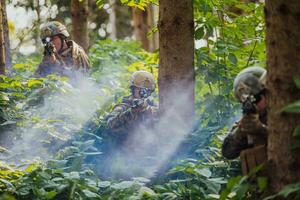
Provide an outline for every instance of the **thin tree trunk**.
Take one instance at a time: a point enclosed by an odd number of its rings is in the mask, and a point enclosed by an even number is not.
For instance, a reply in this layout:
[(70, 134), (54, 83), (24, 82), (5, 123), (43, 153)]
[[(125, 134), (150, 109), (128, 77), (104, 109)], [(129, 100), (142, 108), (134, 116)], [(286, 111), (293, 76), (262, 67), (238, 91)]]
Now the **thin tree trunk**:
[(117, 31), (116, 16), (116, 0), (109, 0), (109, 1), (111, 8), (112, 11), (109, 15), (109, 23), (111, 26), (111, 30), (110, 37), (112, 40), (116, 40), (117, 38)]
[[(147, 14), (148, 12), (147, 18), (148, 16), (147, 22), (148, 26), (148, 30), (147, 32), (151, 31), (157, 24), (157, 19), (158, 13), (156, 13), (157, 6), (150, 4), (147, 8)], [(149, 44), (149, 51), (152, 52), (157, 49), (158, 49), (158, 32), (154, 32), (149, 38), (148, 36)]]
[(269, 132), (268, 145), (268, 158), (270, 162), (270, 169), (271, 173), (270, 180), (271, 192), (278, 192), (284, 185), (300, 181), (300, 163), (299, 150), (291, 150), (292, 145), (297, 141), (292, 135), (294, 129), (300, 122), (300, 116), (295, 114), (282, 113), (281, 109), (285, 106), (295, 101), (300, 99), (300, 90), (296, 88), (293, 79), (295, 75), (300, 74), (300, 25), (299, 21), (300, 5), (300, 0), (266, 0), (266, 9), (265, 9), (267, 33), (266, 32), (267, 55), (267, 68), (268, 70), (267, 85), (269, 92), (267, 96), (267, 103), (269, 112), (268, 121)]
[(40, 0), (35, 0), (36, 4), (35, 8), (36, 6), (37, 20), (35, 22), (35, 36), (36, 34), (35, 41), (35, 47), (38, 49), (40, 49), (41, 45), (40, 34), (40, 26), (42, 22), (41, 19), (41, 9)]
[(149, 42), (147, 37), (148, 29), (148, 22), (147, 11), (144, 11), (138, 8), (134, 8), (136, 7), (132, 8), (133, 20), (134, 30), (134, 34), (137, 40), (141, 42), (143, 48), (148, 51), (149, 49)]
[(159, 78), (159, 93), (160, 109), (162, 113), (174, 108), (174, 114), (178, 115), (185, 123), (190, 125), (192, 123), (194, 114), (194, 36), (193, 0), (183, 0), (179, 1), (173, 0), (160, 0), (159, 5), (159, 22), (158, 26), (159, 30), (159, 45), (160, 55)]
[[(5, 74), (5, 53), (4, 38), (3, 21), (3, 16), (4, 15), (0, 14), (0, 74)], [(0, 1), (0, 9), (2, 13), (4, 8), (2, 3), (2, 1)]]
[(78, 1), (80, 0), (72, 0), (71, 3), (72, 23), (72, 39), (74, 39), (79, 45), (83, 47), (86, 52), (88, 51), (89, 44), (88, 27), (88, 0)]
[(5, 53), (5, 61), (6, 68), (10, 68), (11, 66), (11, 51), (10, 46), (9, 33), (9, 29), (7, 17), (6, 4), (6, 0), (1, 0), (2, 8), (3, 9), (2, 14), (3, 25), (4, 35)]

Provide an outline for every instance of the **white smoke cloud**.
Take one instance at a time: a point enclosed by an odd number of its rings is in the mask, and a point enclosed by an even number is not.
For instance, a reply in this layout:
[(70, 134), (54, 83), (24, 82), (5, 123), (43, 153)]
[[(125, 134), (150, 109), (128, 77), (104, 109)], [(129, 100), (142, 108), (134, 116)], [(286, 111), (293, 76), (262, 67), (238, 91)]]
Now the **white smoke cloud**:
[[(154, 177), (158, 171), (168, 164), (169, 158), (172, 157), (179, 146), (191, 131), (192, 127), (191, 128), (192, 123), (186, 123), (187, 121), (180, 112), (180, 108), (184, 108), (189, 100), (189, 96), (184, 93), (179, 94), (173, 92), (174, 96), (169, 94), (169, 97), (173, 98), (173, 104), (169, 106), (168, 110), (159, 117), (154, 126), (143, 125), (143, 123), (135, 128), (133, 132), (128, 133), (129, 135), (124, 142), (122, 147), (119, 147), (114, 153), (110, 155), (109, 163), (106, 167), (112, 168), (108, 174), (104, 174), (104, 177), (118, 178), (131, 179), (129, 178), (141, 176), (148, 178)], [(99, 171), (100, 175), (107, 172), (105, 171)]]
[[(96, 81), (90, 78), (77, 74), (75, 83), (73, 80), (73, 85), (66, 82), (59, 88), (59, 92), (53, 94), (50, 90), (44, 96), (44, 100), (42, 105), (39, 104), (26, 110), (25, 114), (28, 119), (25, 126), (18, 127), (5, 134), (6, 135), (11, 134), (18, 135), (18, 139), (15, 140), (13, 144), (8, 145), (9, 155), (0, 155), (2, 160), (7, 160), (5, 162), (19, 164), (29, 161), (38, 160), (45, 161), (51, 158), (54, 154), (58, 146), (70, 139), (79, 131), (86, 122), (92, 118), (96, 111), (113, 98), (113, 94), (108, 94), (106, 88), (109, 87), (113, 90), (117, 88), (118, 84), (107, 82), (106, 77), (103, 77), (103, 81), (97, 83)], [(7, 140), (6, 144), (11, 143), (11, 136)]]

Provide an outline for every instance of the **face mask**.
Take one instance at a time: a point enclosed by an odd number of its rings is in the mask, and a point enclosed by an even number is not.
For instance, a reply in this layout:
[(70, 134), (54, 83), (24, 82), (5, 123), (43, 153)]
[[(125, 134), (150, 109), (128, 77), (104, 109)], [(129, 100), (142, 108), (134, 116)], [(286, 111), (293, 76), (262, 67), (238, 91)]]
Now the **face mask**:
[(149, 97), (151, 93), (149, 89), (145, 88), (140, 88), (139, 94), (141, 98), (145, 98)]

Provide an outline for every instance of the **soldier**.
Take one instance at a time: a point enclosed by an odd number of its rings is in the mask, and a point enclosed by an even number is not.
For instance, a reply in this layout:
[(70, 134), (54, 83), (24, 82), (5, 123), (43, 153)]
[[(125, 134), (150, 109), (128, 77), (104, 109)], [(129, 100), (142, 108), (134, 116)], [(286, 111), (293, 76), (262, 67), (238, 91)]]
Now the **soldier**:
[(247, 175), (250, 171), (266, 161), (267, 130), (267, 116), (265, 100), (265, 93), (266, 91), (265, 86), (266, 70), (260, 67), (250, 67), (241, 71), (234, 80), (234, 92), (235, 96), (242, 104), (243, 112), (243, 116), (241, 120), (235, 124), (228, 136), (225, 139), (222, 146), (222, 153), (225, 158), (230, 159), (236, 159), (240, 154), (243, 175)]
[(144, 71), (137, 71), (132, 74), (130, 81), (130, 87), (131, 95), (123, 98), (121, 103), (115, 106), (112, 112), (108, 115), (107, 120), (107, 125), (109, 130), (114, 134), (128, 134), (128, 132), (132, 132), (138, 124), (142, 123), (144, 125), (150, 122), (152, 117), (156, 113), (155, 111), (157, 110), (152, 101), (147, 99), (152, 93), (155, 89), (155, 82), (154, 77), (151, 73)]
[(38, 67), (35, 73), (36, 77), (44, 77), (50, 74), (55, 73), (61, 75), (67, 75), (66, 72), (67, 69), (74, 70), (79, 70), (85, 72), (89, 69), (90, 66), (88, 57), (84, 51), (83, 48), (73, 41), (68, 39), (70, 35), (69, 34), (65, 26), (59, 22), (55, 21), (51, 21), (42, 26), (41, 31), (41, 39), (45, 47), (44, 52), (44, 56), (42, 62)]
[[(128, 178), (137, 174), (142, 175), (142, 171), (144, 170), (143, 165), (147, 162), (149, 162), (149, 155), (140, 154), (142, 149), (137, 149), (133, 143), (138, 142), (139, 138), (144, 134), (143, 131), (149, 131), (154, 127), (154, 123), (156, 118), (157, 108), (149, 98), (155, 89), (155, 81), (154, 77), (151, 73), (144, 71), (135, 71), (130, 78), (130, 87), (131, 95), (123, 98), (121, 103), (117, 104), (106, 118), (106, 129), (105, 134), (101, 136), (104, 138), (103, 147), (103, 157), (98, 166), (103, 166), (99, 173), (105, 176)], [(136, 159), (137, 156), (141, 159)]]

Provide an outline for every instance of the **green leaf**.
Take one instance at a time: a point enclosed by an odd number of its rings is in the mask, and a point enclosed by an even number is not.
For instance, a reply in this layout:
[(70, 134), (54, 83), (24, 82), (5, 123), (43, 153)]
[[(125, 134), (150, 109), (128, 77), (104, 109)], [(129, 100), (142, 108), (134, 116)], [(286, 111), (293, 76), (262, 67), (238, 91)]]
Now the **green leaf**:
[(130, 188), (136, 184), (136, 182), (132, 181), (122, 181), (122, 182), (115, 184), (114, 184), (111, 186), (112, 188), (117, 190), (121, 190), (125, 189)]
[(100, 198), (100, 196), (98, 194), (91, 191), (87, 189), (83, 190), (82, 191), (87, 198)]
[(236, 56), (235, 55), (235, 54), (230, 53), (228, 56), (228, 58), (231, 62), (232, 64), (237, 65), (237, 61), (238, 61)]
[(80, 178), (80, 177), (79, 173), (74, 171), (75, 172), (65, 173), (64, 172), (64, 176), (69, 179), (75, 180), (79, 180)]
[(300, 76), (298, 75), (294, 77), (294, 81), (298, 89), (300, 89)]
[(285, 186), (279, 193), (280, 195), (286, 198), (287, 197), (291, 194), (295, 192), (296, 192), (300, 191), (300, 183), (295, 183), (297, 184), (290, 184)]
[(46, 199), (50, 200), (55, 198), (57, 194), (58, 193), (54, 190), (51, 191), (46, 193), (48, 194), (45, 195)]
[(300, 137), (300, 125), (296, 125), (298, 126), (294, 129), (293, 133), (293, 137)]
[(82, 154), (89, 156), (97, 155), (101, 155), (103, 153), (101, 152), (85, 152)]
[(6, 186), (6, 187), (13, 188), (14, 188), (14, 187), (12, 183), (4, 179), (0, 178), (0, 182), (4, 183)]
[(244, 198), (246, 193), (249, 189), (250, 185), (248, 184), (244, 184), (246, 183), (239, 185), (237, 189), (236, 194), (238, 198), (239, 199), (243, 199), (243, 196)]
[(211, 172), (208, 168), (205, 168), (201, 169), (195, 169), (195, 170), (198, 174), (203, 176), (207, 178), (211, 177), (212, 173)]
[(282, 109), (282, 112), (295, 113), (300, 113), (300, 101), (297, 101), (293, 103), (288, 105)]
[(204, 34), (204, 29), (205, 28), (202, 27), (198, 28), (195, 32), (195, 39), (197, 39), (198, 40), (203, 38)]
[(267, 186), (267, 178), (265, 177), (258, 177), (258, 185), (260, 192), (264, 191)]
[(44, 82), (43, 81), (35, 79), (30, 79), (32, 80), (29, 80), (27, 84), (29, 88), (34, 87), (32, 86), (40, 85)]

